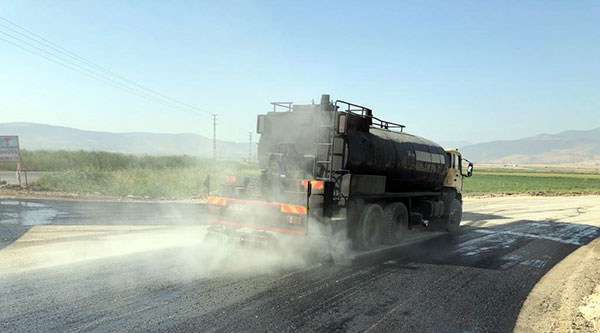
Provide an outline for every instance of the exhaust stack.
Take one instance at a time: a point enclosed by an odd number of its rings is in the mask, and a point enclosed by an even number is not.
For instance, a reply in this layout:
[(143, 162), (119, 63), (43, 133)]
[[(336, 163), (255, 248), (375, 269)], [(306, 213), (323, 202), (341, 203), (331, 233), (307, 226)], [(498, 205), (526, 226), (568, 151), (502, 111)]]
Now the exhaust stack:
[(324, 94), (321, 96), (321, 100), (320, 105), (321, 111), (328, 111), (330, 102), (330, 95), (328, 94)]

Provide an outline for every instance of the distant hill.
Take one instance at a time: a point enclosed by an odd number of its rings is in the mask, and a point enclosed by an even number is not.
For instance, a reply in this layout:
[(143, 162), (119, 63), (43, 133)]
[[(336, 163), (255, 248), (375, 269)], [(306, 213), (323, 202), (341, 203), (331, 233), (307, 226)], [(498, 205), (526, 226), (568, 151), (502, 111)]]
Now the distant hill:
[[(212, 157), (212, 139), (195, 134), (187, 133), (180, 134), (132, 133), (118, 133), (89, 131), (66, 127), (20, 122), (18, 123), (0, 123), (0, 135), (19, 135), (22, 148), (33, 150), (43, 149), (54, 150), (60, 149), (71, 150), (91, 150), (138, 154), (161, 155), (186, 155)], [(495, 141), (461, 146), (460, 150), (466, 158), (478, 163), (545, 164), (583, 163), (600, 165), (600, 128), (584, 131), (569, 130), (556, 134), (544, 134), (516, 140)], [(248, 143), (238, 143), (218, 140), (217, 145), (220, 158), (246, 158), (248, 153)], [(445, 147), (458, 147), (462, 142), (446, 142)]]
[(505, 163), (528, 164), (551, 164), (574, 163), (600, 164), (600, 127), (592, 130), (578, 131), (570, 130), (555, 134), (543, 134), (531, 137), (515, 140), (495, 141), (464, 146), (460, 150), (467, 158), (475, 162), (484, 163)]
[(458, 140), (459, 141), (441, 140), (438, 141), (434, 139), (434, 142), (436, 142), (446, 149), (453, 149), (470, 145), (474, 144), (473, 142)]
[[(178, 134), (163, 134), (136, 132), (132, 133), (118, 133), (89, 131), (66, 127), (32, 123), (18, 122), (14, 123), (0, 123), (0, 135), (19, 135), (21, 148), (32, 150), (44, 149), (49, 150), (88, 150), (105, 151), (132, 154), (165, 155), (175, 155), (212, 156), (212, 139), (195, 134), (188, 133)], [(238, 143), (218, 140), (217, 145), (218, 155), (223, 158), (248, 158), (248, 143)]]

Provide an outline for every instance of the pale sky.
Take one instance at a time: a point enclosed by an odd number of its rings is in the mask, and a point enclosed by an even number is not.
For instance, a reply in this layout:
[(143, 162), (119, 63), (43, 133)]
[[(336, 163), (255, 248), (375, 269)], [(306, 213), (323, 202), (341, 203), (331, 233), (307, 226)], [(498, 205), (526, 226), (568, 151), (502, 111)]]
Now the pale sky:
[[(247, 141), (247, 132), (255, 130), (256, 115), (270, 110), (270, 101), (290, 101), (308, 103), (323, 93), (372, 108), (378, 117), (407, 125), (407, 131), (436, 140), (476, 142), (516, 138), (571, 129), (591, 129), (600, 126), (600, 1), (402, 1), (398, 2), (336, 1), (212, 1), (0, 1), (0, 16), (118, 74), (163, 94), (219, 115), (218, 137), (226, 140)], [(177, 111), (84, 76), (0, 40), (0, 122), (28, 121), (92, 130), (125, 132), (137, 131), (169, 133), (189, 132), (212, 136), (209, 114), (198, 115)], [(0, 38), (11, 40), (6, 34), (15, 34), (0, 24)]]

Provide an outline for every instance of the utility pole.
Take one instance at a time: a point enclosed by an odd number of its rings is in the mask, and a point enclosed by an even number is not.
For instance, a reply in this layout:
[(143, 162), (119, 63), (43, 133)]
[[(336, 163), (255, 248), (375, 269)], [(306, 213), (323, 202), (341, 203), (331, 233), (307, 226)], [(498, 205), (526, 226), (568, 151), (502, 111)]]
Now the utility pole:
[(213, 160), (215, 160), (216, 162), (217, 157), (217, 153), (216, 134), (216, 126), (217, 114), (211, 114), (213, 122)]
[(252, 161), (252, 132), (249, 132), (249, 151), (248, 160), (249, 162)]

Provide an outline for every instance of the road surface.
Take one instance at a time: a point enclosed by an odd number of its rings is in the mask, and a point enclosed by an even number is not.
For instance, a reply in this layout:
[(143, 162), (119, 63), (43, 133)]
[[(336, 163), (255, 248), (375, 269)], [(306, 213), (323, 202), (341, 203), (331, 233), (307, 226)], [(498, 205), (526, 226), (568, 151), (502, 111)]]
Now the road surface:
[[(520, 197), (511, 198), (470, 199), (465, 202), (464, 226), (459, 234), (452, 235), (415, 230), (402, 247), (359, 255), (351, 254), (338, 265), (323, 265), (301, 259), (293, 250), (226, 246), (202, 242), (207, 227), (202, 224), (202, 206), (189, 204), (101, 203), (28, 200), (0, 200), (0, 331), (184, 331), (205, 332), (228, 331), (357, 331), (472, 332), (525, 330), (537, 327), (531, 321), (540, 317), (537, 303), (545, 301), (544, 287), (564, 284), (547, 279), (550, 275), (567, 274), (564, 281), (569, 280), (571, 272), (560, 269), (570, 256), (597, 243), (600, 232), (600, 197), (544, 198)], [(593, 330), (592, 323), (584, 321), (579, 328)], [(593, 315), (597, 309), (593, 304), (583, 309)]]

